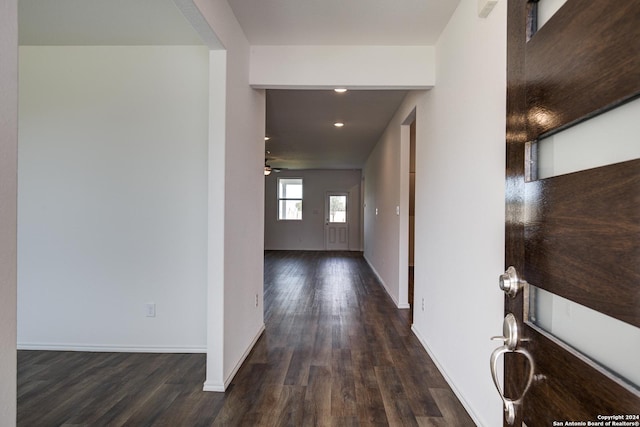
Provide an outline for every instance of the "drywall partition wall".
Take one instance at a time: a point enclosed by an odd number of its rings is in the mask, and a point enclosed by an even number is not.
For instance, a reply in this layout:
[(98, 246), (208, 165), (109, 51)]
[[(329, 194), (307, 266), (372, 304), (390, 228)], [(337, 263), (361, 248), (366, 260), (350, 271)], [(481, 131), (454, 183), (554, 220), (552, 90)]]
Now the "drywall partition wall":
[[(360, 219), (361, 213), (360, 192), (361, 170), (284, 170), (264, 177), (265, 185), (265, 249), (274, 250), (325, 250), (325, 196), (327, 191), (344, 192), (349, 192), (348, 207), (349, 241), (349, 250), (360, 251)], [(294, 177), (303, 179), (303, 217), (301, 221), (278, 221), (278, 191), (277, 186), (278, 178)]]
[(16, 422), (16, 248), (17, 220), (16, 216), (17, 184), (18, 85), (18, 41), (17, 0), (8, 0), (0, 3), (0, 426), (13, 426)]
[[(18, 295), (18, 343), (23, 348), (144, 351), (204, 351), (206, 346), (207, 164), (208, 105), (208, 50), (202, 46), (44, 47), (20, 47), (20, 93)], [(155, 304), (155, 317), (147, 317), (147, 304)]]
[(365, 235), (364, 242), (364, 256), (379, 278), (389, 294), (399, 308), (408, 308), (408, 245), (409, 223), (409, 158), (410, 140), (409, 125), (415, 115), (416, 104), (424, 97), (424, 91), (416, 91), (408, 93), (385, 130), (368, 158), (363, 172), (365, 189), (364, 210)]
[(225, 233), (224, 218), (224, 209), (220, 208), (220, 200), (224, 200), (225, 194), (225, 186), (221, 184), (225, 178), (226, 92), (226, 50), (210, 50), (209, 55), (209, 118), (208, 173), (208, 208), (207, 299), (207, 373), (204, 387), (212, 391), (224, 391), (224, 374), (223, 370), (224, 354), (224, 238)]
[(433, 46), (290, 46), (251, 46), (251, 69), (250, 82), (253, 87), (262, 88), (313, 88), (343, 86), (351, 88), (373, 88), (424, 89), (432, 87), (435, 82), (435, 50)]
[[(224, 225), (224, 249), (222, 253), (210, 254), (209, 266), (223, 258), (223, 285), (214, 282), (215, 278), (209, 279), (209, 299), (222, 298), (224, 302), (223, 347), (208, 348), (208, 370), (205, 390), (219, 391), (226, 387), (264, 328), (262, 300), (263, 279), (264, 193), (264, 177), (263, 173), (264, 151), (265, 107), (264, 91), (253, 90), (249, 85), (249, 45), (227, 1), (198, 1), (194, 2), (225, 49), (225, 65), (224, 115), (211, 116), (211, 127), (223, 126), (225, 130), (224, 140), (211, 140), (209, 150), (215, 150), (222, 144), (224, 148), (223, 153), (209, 153), (220, 157), (216, 163), (224, 170), (223, 181), (216, 184), (224, 187), (223, 200), (210, 200), (210, 205), (225, 211), (212, 214), (222, 218)], [(222, 384), (214, 374), (219, 370), (220, 354), (222, 350)]]
[[(462, 0), (436, 44), (437, 83), (417, 108), (415, 263), (415, 296), (414, 329), (479, 425), (486, 426), (501, 425), (502, 407), (490, 377), (488, 362), (491, 352), (498, 344), (489, 340), (490, 336), (499, 334), (502, 326), (504, 296), (497, 287), (497, 278), (504, 268), (504, 181), (505, 159), (506, 37), (506, 2), (499, 2), (487, 19), (478, 18), (476, 0)], [(418, 306), (424, 297), (425, 311)]]
[(365, 226), (364, 249), (364, 256), (393, 300), (395, 304), (399, 305), (399, 292), (397, 256), (399, 245), (399, 218), (396, 214), (395, 207), (399, 205), (400, 173), (400, 156), (398, 148), (400, 141), (400, 129), (398, 121), (393, 118), (367, 160), (363, 171), (365, 192), (364, 201), (364, 218)]

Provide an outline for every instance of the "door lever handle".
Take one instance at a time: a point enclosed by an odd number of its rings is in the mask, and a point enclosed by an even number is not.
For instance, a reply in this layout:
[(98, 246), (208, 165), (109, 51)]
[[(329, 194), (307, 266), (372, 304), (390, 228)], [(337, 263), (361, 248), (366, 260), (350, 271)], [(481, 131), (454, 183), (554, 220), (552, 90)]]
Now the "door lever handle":
[[(503, 402), (505, 414), (505, 418), (508, 424), (512, 426), (515, 421), (515, 416), (516, 406), (521, 404), (524, 397), (528, 391), (534, 379), (534, 372), (535, 366), (533, 358), (527, 350), (518, 348), (511, 350), (505, 345), (494, 350), (491, 355), (490, 362), (491, 375), (495, 386)], [(526, 357), (530, 364), (528, 378), (524, 389), (521, 394), (517, 399), (513, 399), (505, 397), (504, 392), (499, 382), (497, 374), (497, 365), (499, 357), (507, 353), (517, 353), (522, 354)]]
[[(493, 351), (490, 358), (490, 368), (493, 381), (496, 388), (504, 405), (505, 419), (509, 425), (514, 425), (516, 405), (520, 404), (523, 398), (532, 384), (534, 377), (534, 361), (531, 355), (527, 350), (518, 348), (520, 341), (520, 332), (517, 320), (512, 313), (508, 313), (505, 317), (503, 323), (503, 336), (495, 336), (490, 339), (495, 340), (501, 340), (505, 344)], [(512, 399), (505, 397), (504, 392), (500, 385), (497, 374), (497, 365), (499, 357), (507, 353), (516, 353), (523, 354), (529, 362), (530, 366), (527, 382), (523, 391), (520, 397), (516, 399)]]

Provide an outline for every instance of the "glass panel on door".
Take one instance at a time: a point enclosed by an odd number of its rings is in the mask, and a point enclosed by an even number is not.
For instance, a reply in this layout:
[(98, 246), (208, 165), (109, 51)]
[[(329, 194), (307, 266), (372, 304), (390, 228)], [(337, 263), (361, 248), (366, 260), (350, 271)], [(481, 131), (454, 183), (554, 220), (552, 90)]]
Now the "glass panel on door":
[(529, 284), (529, 321), (544, 331), (554, 336), (619, 377), (640, 389), (640, 365), (637, 358), (640, 353), (640, 329), (634, 326)]
[(329, 195), (329, 223), (346, 223), (347, 203), (347, 199), (346, 195)]
[(630, 160), (640, 158), (640, 147), (636, 135), (640, 135), (640, 98), (548, 137), (541, 139), (537, 144), (537, 168), (538, 178), (542, 179)]
[(325, 249), (330, 250), (349, 250), (349, 245), (348, 209), (348, 192), (326, 192), (325, 221)]
[(537, 2), (537, 29), (542, 28), (551, 18), (568, 0), (541, 0)]

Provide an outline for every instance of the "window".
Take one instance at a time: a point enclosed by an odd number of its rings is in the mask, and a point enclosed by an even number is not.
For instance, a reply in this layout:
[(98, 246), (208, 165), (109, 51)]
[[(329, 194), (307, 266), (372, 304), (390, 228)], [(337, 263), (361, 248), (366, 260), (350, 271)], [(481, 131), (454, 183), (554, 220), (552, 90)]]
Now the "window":
[(302, 206), (303, 180), (300, 178), (278, 178), (278, 220), (302, 220)]

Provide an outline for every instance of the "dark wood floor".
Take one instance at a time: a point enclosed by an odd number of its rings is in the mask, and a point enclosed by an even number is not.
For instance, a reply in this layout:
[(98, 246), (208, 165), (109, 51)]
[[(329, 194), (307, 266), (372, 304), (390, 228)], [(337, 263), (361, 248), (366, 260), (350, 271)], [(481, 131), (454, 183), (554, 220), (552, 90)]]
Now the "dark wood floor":
[(265, 253), (265, 332), (225, 393), (201, 392), (205, 374), (205, 356), (201, 354), (147, 354), (20, 351), (18, 357), (18, 426), (46, 426), (353, 426), (473, 426), (473, 423), (409, 328), (408, 310), (397, 310), (359, 253), (305, 252), (278, 251)]

